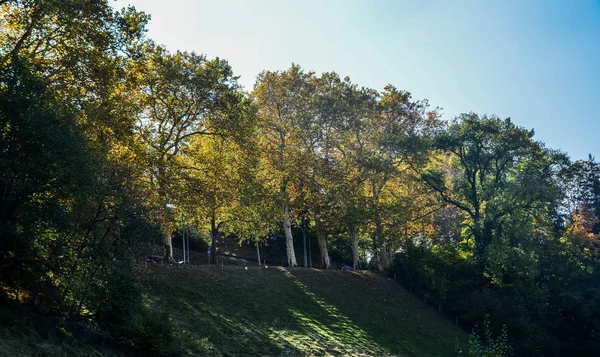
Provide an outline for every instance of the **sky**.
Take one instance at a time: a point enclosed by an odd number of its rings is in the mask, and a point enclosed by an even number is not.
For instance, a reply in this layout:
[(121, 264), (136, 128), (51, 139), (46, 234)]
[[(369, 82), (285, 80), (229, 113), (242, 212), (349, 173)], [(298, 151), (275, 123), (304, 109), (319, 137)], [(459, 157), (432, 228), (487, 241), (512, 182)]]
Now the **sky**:
[(431, 106), (443, 108), (443, 119), (450, 120), (461, 113), (472, 112), (511, 118), (517, 125), (535, 130), (536, 138), (552, 148), (567, 152), (573, 160), (586, 159), (590, 153), (600, 161), (600, 0), (449, 0), (443, 1), (359, 0), (113, 0), (114, 7), (120, 8), (129, 4), (151, 15), (147, 36), (171, 50), (192, 51), (227, 60), (247, 91), (252, 90), (256, 75), (264, 70), (285, 70), (294, 62), (305, 70), (318, 72), (335, 71), (342, 77), (349, 76), (357, 85), (382, 90), (387, 83), (412, 93), (413, 99), (428, 99)]

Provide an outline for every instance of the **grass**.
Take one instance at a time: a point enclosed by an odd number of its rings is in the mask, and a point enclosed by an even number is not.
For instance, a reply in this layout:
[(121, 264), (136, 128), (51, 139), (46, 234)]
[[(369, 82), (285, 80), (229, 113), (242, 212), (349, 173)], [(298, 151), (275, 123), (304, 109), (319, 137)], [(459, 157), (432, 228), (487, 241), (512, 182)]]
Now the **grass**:
[(466, 335), (397, 284), (379, 276), (365, 272), (329, 271), (299, 268), (263, 267), (219, 266), (187, 266), (183, 267), (149, 266), (145, 273), (145, 282), (150, 289), (145, 302), (154, 309), (167, 312), (177, 336), (176, 354), (187, 356), (453, 356), (457, 339), (464, 343)]
[[(144, 302), (153, 311), (166, 313), (175, 334), (174, 356), (423, 356), (454, 356), (457, 339), (464, 345), (468, 336), (393, 281), (371, 273), (297, 268), (242, 266), (173, 266), (148, 263), (143, 271), (143, 280), (146, 287)], [(91, 335), (77, 322), (47, 320), (18, 311), (0, 309), (0, 356), (124, 356), (130, 354), (110, 347)]]

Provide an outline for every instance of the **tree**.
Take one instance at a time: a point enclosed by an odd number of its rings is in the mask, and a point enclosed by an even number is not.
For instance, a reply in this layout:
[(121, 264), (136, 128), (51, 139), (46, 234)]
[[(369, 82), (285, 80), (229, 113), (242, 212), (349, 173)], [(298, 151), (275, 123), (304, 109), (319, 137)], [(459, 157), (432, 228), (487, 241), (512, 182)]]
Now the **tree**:
[(247, 133), (242, 140), (242, 135), (212, 136), (196, 136), (190, 141), (190, 145), (183, 150), (182, 164), (179, 168), (179, 177), (183, 183), (183, 187), (178, 198), (190, 211), (194, 212), (199, 221), (208, 221), (212, 244), (211, 259), (216, 264), (217, 247), (216, 242), (221, 233), (223, 226), (240, 219), (238, 215), (243, 212), (248, 213), (242, 209), (240, 201), (256, 181), (252, 179), (256, 164), (255, 152), (250, 137), (253, 127), (253, 108), (247, 103), (241, 103), (236, 110), (239, 122), (245, 122)]
[[(590, 154), (588, 161), (580, 160), (576, 162), (568, 168), (563, 176), (568, 194), (567, 205), (566, 209), (569, 214), (585, 206), (592, 209), (597, 217), (600, 213), (600, 166)], [(600, 224), (596, 223), (593, 228), (593, 232), (597, 234), (600, 233)]]
[(306, 74), (295, 64), (289, 70), (281, 72), (264, 72), (259, 75), (253, 94), (257, 104), (259, 118), (258, 133), (260, 140), (259, 144), (264, 157), (263, 162), (270, 172), (272, 179), (270, 184), (274, 192), (277, 192), (282, 209), (282, 224), (286, 242), (286, 251), (289, 266), (297, 266), (291, 227), (292, 218), (291, 211), (291, 204), (295, 198), (301, 173), (306, 167), (307, 154), (301, 147), (301, 139), (298, 130), (303, 120), (311, 116), (310, 98), (314, 90), (310, 83), (313, 73)]
[(0, 66), (6, 66), (18, 59), (35, 67), (36, 72), (48, 79), (47, 87), (57, 93), (56, 102), (77, 115), (77, 122), (85, 132), (86, 137), (94, 147), (109, 155), (113, 146), (121, 144), (127, 140), (132, 128), (135, 108), (127, 92), (130, 82), (129, 59), (140, 56), (138, 48), (144, 40), (145, 26), (150, 18), (131, 7), (115, 12), (107, 1), (63, 1), (21, 0), (1, 4), (2, 27), (0, 33)]
[(385, 269), (389, 268), (388, 247), (385, 234), (385, 222), (386, 212), (397, 198), (394, 191), (388, 191), (388, 185), (392, 182), (400, 183), (407, 180), (409, 167), (420, 164), (417, 157), (426, 153), (426, 147), (423, 143), (424, 138), (434, 131), (439, 124), (436, 111), (427, 112), (428, 101), (413, 101), (409, 92), (397, 90), (394, 86), (388, 85), (380, 96), (375, 96), (376, 102), (366, 111), (367, 115), (358, 123), (353, 124), (353, 156), (364, 180), (364, 193), (368, 203), (368, 214), (373, 227), (372, 232), (374, 251), (377, 252), (380, 268)]
[[(90, 192), (82, 189), (86, 182), (95, 181), (93, 173), (85, 162), (93, 158), (85, 147), (85, 138), (78, 132), (74, 117), (53, 105), (52, 96), (42, 80), (29, 70), (26, 65), (15, 59), (11, 64), (0, 71), (0, 141), (2, 145), (0, 184), (3, 193), (0, 202), (0, 230), (2, 237), (0, 252), (2, 256), (2, 281), (12, 287), (19, 287), (32, 291), (43, 275), (45, 259), (52, 259), (51, 255), (45, 256), (39, 247), (39, 243), (48, 244), (50, 237), (39, 230), (62, 235), (70, 228), (65, 218), (75, 218), (67, 213), (76, 205), (77, 199)], [(67, 238), (61, 235), (60, 240)]]
[(432, 168), (422, 172), (423, 181), (438, 194), (442, 200), (456, 207), (465, 213), (469, 219), (468, 230), (474, 239), (476, 256), (482, 268), (485, 264), (487, 251), (494, 237), (500, 234), (507, 218), (519, 212), (531, 212), (536, 209), (545, 209), (556, 202), (560, 197), (560, 190), (553, 179), (557, 172), (556, 165), (560, 165), (560, 156), (545, 150), (541, 144), (533, 140), (533, 132), (516, 126), (509, 119), (501, 120), (495, 117), (480, 117), (475, 114), (463, 114), (447, 129), (437, 135), (434, 147), (453, 156), (453, 166), (459, 171), (455, 173)]
[(336, 223), (341, 217), (340, 202), (335, 195), (336, 187), (342, 182), (344, 173), (341, 169), (340, 160), (342, 156), (339, 149), (342, 138), (339, 131), (339, 123), (346, 114), (347, 104), (343, 99), (344, 90), (349, 83), (349, 79), (342, 81), (336, 73), (324, 73), (319, 77), (311, 76), (307, 79), (312, 91), (309, 100), (311, 110), (301, 117), (298, 127), (298, 135), (300, 139), (300, 147), (304, 155), (304, 169), (300, 173), (299, 197), (297, 206), (303, 213), (302, 221), (303, 235), (311, 219), (314, 220), (314, 227), (316, 232), (321, 259), (321, 265), (325, 268), (330, 268), (331, 264), (327, 246), (327, 236), (337, 230)]
[(147, 17), (131, 8), (116, 13), (105, 1), (88, 2), (30, 1), (12, 1), (0, 3), (0, 78), (3, 163), (1, 218), (3, 245), (2, 255), (8, 259), (4, 277), (33, 297), (44, 294), (53, 308), (68, 315), (78, 315), (87, 310), (93, 312), (96, 289), (107, 284), (107, 279), (118, 264), (126, 265), (134, 248), (135, 234), (126, 234), (148, 228), (137, 184), (138, 167), (135, 163), (134, 140), (129, 136), (133, 126), (131, 110), (121, 91), (129, 79), (126, 75), (128, 59), (134, 52), (135, 44), (142, 39)]
[(171, 236), (174, 218), (170, 212), (170, 205), (175, 204), (175, 195), (178, 177), (178, 173), (182, 168), (181, 150), (188, 146), (193, 137), (202, 136), (224, 137), (235, 131), (238, 119), (236, 110), (241, 100), (241, 94), (228, 62), (219, 59), (207, 60), (204, 56), (183, 52), (171, 54), (161, 47), (148, 46), (146, 50), (148, 60), (142, 65), (143, 75), (141, 82), (142, 93), (140, 100), (142, 110), (138, 123), (138, 132), (142, 141), (146, 147), (147, 175), (151, 186), (155, 188), (155, 200), (158, 208), (157, 217), (163, 230), (164, 244), (167, 259), (173, 263), (172, 240)]
[(359, 233), (362, 228), (366, 228), (369, 211), (367, 207), (369, 202), (364, 191), (366, 177), (364, 169), (360, 164), (360, 159), (365, 145), (368, 140), (367, 128), (368, 118), (376, 113), (378, 92), (367, 88), (359, 88), (346, 77), (343, 81), (329, 75), (330, 80), (334, 80), (333, 85), (328, 86), (329, 95), (320, 101), (324, 116), (328, 116), (329, 128), (327, 135), (328, 153), (334, 153), (335, 161), (327, 168), (329, 175), (325, 175), (330, 187), (328, 201), (334, 203), (330, 205), (328, 221), (333, 226), (333, 230), (351, 237), (353, 268), (357, 270), (359, 263)]
[(241, 174), (240, 180), (236, 183), (237, 187), (237, 198), (230, 203), (230, 215), (228, 220), (224, 224), (224, 230), (236, 236), (239, 239), (240, 243), (244, 241), (255, 244), (257, 252), (257, 259), (260, 266), (261, 264), (260, 245), (266, 244), (267, 239), (272, 232), (277, 231), (278, 223), (279, 219), (277, 201), (273, 196), (273, 192), (269, 190), (266, 184), (267, 178), (261, 175), (262, 172), (258, 166), (258, 161), (255, 161), (251, 164), (245, 166)]

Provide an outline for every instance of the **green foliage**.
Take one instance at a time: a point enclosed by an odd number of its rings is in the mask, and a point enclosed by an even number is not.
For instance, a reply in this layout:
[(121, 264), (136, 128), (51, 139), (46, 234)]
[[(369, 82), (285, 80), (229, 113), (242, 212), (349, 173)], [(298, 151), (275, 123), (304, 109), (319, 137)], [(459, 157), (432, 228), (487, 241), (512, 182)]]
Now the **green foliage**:
[(142, 293), (143, 289), (136, 275), (131, 270), (119, 269), (112, 272), (105, 286), (97, 291), (97, 303), (95, 320), (106, 334), (107, 332), (109, 337), (126, 348), (134, 350), (138, 353), (148, 353), (154, 355), (167, 355), (172, 352), (175, 339), (169, 316), (166, 312), (160, 312), (150, 306), (144, 305)]
[(116, 14), (106, 2), (90, 2), (16, 1), (2, 4), (0, 92), (0, 188), (3, 193), (0, 203), (0, 290), (11, 304), (34, 308), (36, 312), (78, 319), (95, 318), (112, 333), (127, 328), (135, 309), (132, 302), (136, 295), (123, 272), (138, 253), (140, 237), (149, 237), (153, 234), (138, 182), (140, 171), (133, 158), (131, 108), (123, 109), (125, 103), (116, 94), (126, 80), (121, 77), (126, 54), (142, 35), (147, 16), (130, 9)]
[(489, 246), (511, 216), (545, 209), (549, 205), (556, 204), (562, 197), (553, 175), (557, 174), (556, 167), (562, 164), (562, 157), (544, 149), (542, 144), (533, 140), (533, 131), (517, 127), (509, 119), (501, 120), (495, 117), (480, 117), (472, 113), (463, 115), (446, 129), (440, 132), (435, 140), (434, 147), (451, 155), (452, 165), (457, 170), (429, 169), (423, 172), (421, 177), (445, 202), (461, 210), (469, 219), (468, 229), (474, 240), (475, 246), (475, 253), (481, 265), (485, 266), (486, 255)]
[(54, 105), (54, 98), (47, 90), (44, 82), (23, 63), (14, 62), (11, 66), (2, 68), (0, 75), (0, 119), (2, 123), (1, 145), (2, 151), (0, 184), (4, 193), (0, 205), (1, 215), (0, 228), (4, 243), (0, 246), (0, 254), (5, 257), (2, 261), (2, 281), (10, 288), (39, 293), (47, 285), (46, 293), (55, 288), (60, 288), (48, 280), (43, 271), (56, 268), (60, 252), (52, 252), (75, 226), (72, 221), (78, 217), (73, 210), (78, 208), (79, 200), (91, 192), (85, 186), (94, 184), (93, 172), (90, 168), (93, 164), (93, 157), (87, 149), (83, 137), (77, 131), (73, 117)]
[(503, 325), (500, 335), (494, 338), (491, 327), (487, 315), (484, 321), (484, 334), (482, 337), (477, 326), (473, 329), (473, 331), (469, 336), (469, 350), (466, 356), (460, 348), (456, 356), (463, 357), (461, 356), (478, 357), (508, 357), (513, 355), (511, 347), (508, 340), (508, 329)]
[(136, 317), (142, 309), (142, 297), (139, 285), (134, 276), (129, 272), (118, 270), (112, 273), (109, 277), (106, 285), (97, 291), (97, 296), (98, 300), (96, 310), (96, 320), (100, 326), (104, 328), (111, 335), (116, 338), (126, 334), (133, 329), (136, 322)]
[(135, 328), (129, 335), (132, 346), (136, 351), (143, 353), (148, 353), (152, 355), (168, 355), (172, 353), (175, 340), (173, 328), (170, 321), (170, 315), (166, 312), (161, 312), (151, 311), (144, 309), (136, 316), (135, 324)]

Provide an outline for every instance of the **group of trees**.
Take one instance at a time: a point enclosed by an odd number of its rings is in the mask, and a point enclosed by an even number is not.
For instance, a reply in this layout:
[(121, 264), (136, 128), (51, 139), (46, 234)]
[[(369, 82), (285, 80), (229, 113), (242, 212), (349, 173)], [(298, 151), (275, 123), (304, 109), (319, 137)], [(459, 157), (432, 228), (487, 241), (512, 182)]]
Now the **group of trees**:
[(444, 206), (442, 215), (434, 215), (431, 236), (407, 241), (400, 254), (396, 256), (394, 268), (409, 289), (422, 295), (468, 326), (481, 322), (487, 313), (498, 326), (506, 325), (516, 352), (526, 356), (593, 355), (600, 353), (598, 329), (600, 322), (598, 279), (600, 275), (598, 220), (600, 212), (597, 207), (600, 166), (591, 156), (588, 160), (572, 163), (565, 154), (551, 150), (533, 139), (533, 132), (516, 126), (511, 121), (469, 114), (459, 117), (435, 137), (432, 148), (437, 154), (430, 155), (430, 165), (420, 172), (423, 181)]
[(330, 243), (347, 250), (355, 268), (368, 263), (384, 271), (394, 270), (410, 289), (427, 295), (468, 324), (479, 323), (487, 313), (495, 323), (507, 325), (517, 350), (530, 355), (600, 354), (600, 166), (592, 159), (572, 163), (565, 154), (549, 149), (533, 138), (533, 132), (498, 118), (465, 113), (449, 123), (441, 119), (441, 111), (390, 85), (379, 91), (357, 85), (335, 73), (304, 72), (297, 64), (284, 71), (265, 71), (258, 76), (252, 92), (243, 92), (228, 62), (188, 52), (172, 53), (144, 36), (148, 16), (130, 7), (116, 12), (106, 1), (0, 0), (0, 289), (2, 303), (45, 302), (45, 308), (71, 316), (103, 318), (111, 291), (122, 289), (124, 280), (113, 277), (131, 274), (140, 247), (156, 238), (163, 244), (167, 259), (173, 263), (172, 234), (185, 225), (209, 232), (213, 246), (211, 259), (216, 259), (216, 240), (225, 233), (258, 245), (274, 235), (284, 239), (288, 266), (298, 266), (292, 228), (303, 231), (303, 265), (307, 267), (306, 233), (317, 236), (321, 267), (330, 268)]
[(420, 203), (412, 200), (415, 182), (412, 168), (418, 167), (423, 161), (427, 137), (441, 125), (436, 111), (427, 112), (427, 102), (413, 101), (408, 93), (388, 85), (382, 93), (355, 85), (348, 78), (342, 79), (335, 73), (325, 73), (319, 76), (312, 72), (304, 72), (298, 65), (293, 65), (287, 71), (264, 72), (259, 76), (251, 97), (257, 110), (257, 149), (255, 153), (266, 178), (267, 189), (279, 203), (286, 243), (289, 266), (297, 265), (291, 228), (292, 224), (313, 229), (318, 239), (322, 267), (330, 267), (326, 238), (334, 233), (348, 236), (348, 246), (353, 248), (353, 264), (356, 269), (360, 259), (358, 248), (359, 235), (370, 236), (372, 243), (371, 252), (382, 269), (388, 269), (392, 240), (387, 238), (399, 221), (408, 222)]

